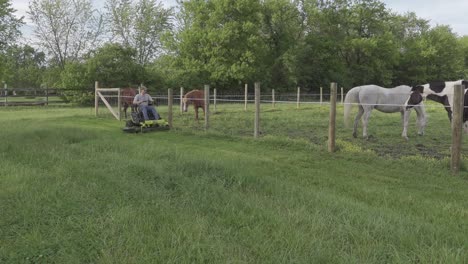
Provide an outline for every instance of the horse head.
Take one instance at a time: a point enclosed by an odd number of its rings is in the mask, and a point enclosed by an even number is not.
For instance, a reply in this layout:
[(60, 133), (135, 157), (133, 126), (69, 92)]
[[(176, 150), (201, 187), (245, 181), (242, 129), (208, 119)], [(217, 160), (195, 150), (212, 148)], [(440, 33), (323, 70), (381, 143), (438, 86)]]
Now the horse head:
[(461, 85), (463, 85), (465, 89), (468, 89), (468, 80), (462, 80)]
[(405, 109), (408, 110), (416, 105), (420, 104), (423, 100), (423, 96), (422, 96), (424, 89), (424, 88), (422, 85), (412, 86), (410, 95), (405, 105), (406, 105)]
[(191, 100), (188, 99), (190, 99), (187, 95), (187, 94), (183, 97), (182, 101), (183, 105), (183, 112), (187, 112), (187, 107), (188, 109), (187, 105), (188, 106)]

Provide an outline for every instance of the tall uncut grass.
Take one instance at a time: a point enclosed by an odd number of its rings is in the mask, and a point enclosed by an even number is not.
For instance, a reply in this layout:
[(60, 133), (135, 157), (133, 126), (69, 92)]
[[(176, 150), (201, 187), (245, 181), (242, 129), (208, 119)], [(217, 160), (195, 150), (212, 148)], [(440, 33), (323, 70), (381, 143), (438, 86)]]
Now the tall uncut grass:
[[(409, 128), (410, 141), (402, 140), (399, 115), (373, 113), (369, 127), (372, 139), (352, 138), (350, 129), (343, 128), (342, 109), (338, 110), (337, 137), (337, 153), (327, 153), (328, 106), (306, 105), (296, 110), (294, 105), (262, 106), (261, 139), (253, 140), (253, 107), (244, 113), (241, 105), (220, 105), (212, 115), (210, 129), (205, 132), (202, 121), (194, 122), (192, 112), (181, 114), (175, 111), (173, 131), (138, 134), (124, 134), (121, 130), (123, 123), (113, 120), (107, 113), (96, 119), (92, 108), (0, 108), (0, 263), (468, 263), (468, 178), (464, 166), (458, 176), (452, 176), (449, 169), (450, 125), (443, 108), (428, 107), (430, 117), (425, 137), (417, 137), (413, 122)], [(162, 106), (158, 108), (164, 117), (168, 110)]]

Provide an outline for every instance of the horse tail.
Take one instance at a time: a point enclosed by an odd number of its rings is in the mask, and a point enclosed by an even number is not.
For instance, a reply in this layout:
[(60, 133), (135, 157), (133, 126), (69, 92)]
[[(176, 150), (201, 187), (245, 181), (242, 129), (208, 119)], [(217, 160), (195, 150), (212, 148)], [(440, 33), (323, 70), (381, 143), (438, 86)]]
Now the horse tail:
[(345, 97), (344, 104), (344, 121), (345, 127), (347, 127), (348, 128), (350, 124), (349, 119), (350, 119), (350, 115), (353, 104), (359, 103), (359, 95), (360, 87), (355, 87), (348, 91)]

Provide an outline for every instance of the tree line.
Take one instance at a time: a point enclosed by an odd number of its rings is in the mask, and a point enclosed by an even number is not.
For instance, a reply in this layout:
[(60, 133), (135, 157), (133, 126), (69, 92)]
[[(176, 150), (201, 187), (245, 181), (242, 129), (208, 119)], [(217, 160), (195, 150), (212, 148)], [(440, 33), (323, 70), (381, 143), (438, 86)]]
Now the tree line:
[[(435, 80), (454, 80), (466, 77), (468, 62), (468, 37), (455, 34), (449, 25), (430, 26), (429, 21), (418, 17), (414, 12), (399, 14), (386, 7), (382, 1), (374, 0), (177, 0), (177, 7), (167, 8), (159, 0), (106, 0), (103, 10), (95, 10), (90, 0), (30, 0), (28, 16), (35, 26), (33, 44), (21, 44), (18, 40), (21, 36), (20, 28), (25, 18), (16, 19), (9, 0), (0, 0), (0, 79), (12, 87), (53, 87), (83, 90), (91, 89), (95, 80), (100, 80), (101, 86), (114, 87), (134, 86), (142, 83), (154, 90), (172, 87), (200, 88), (204, 84), (209, 84), (221, 91), (239, 90), (246, 83), (261, 82), (263, 88), (274, 88), (278, 91), (292, 91), (298, 86), (307, 91), (313, 92), (333, 81), (346, 88), (366, 84), (375, 84), (388, 87), (404, 84), (410, 85)], [(74, 93), (74, 100), (82, 102), (87, 101), (85, 93), (81, 98)]]

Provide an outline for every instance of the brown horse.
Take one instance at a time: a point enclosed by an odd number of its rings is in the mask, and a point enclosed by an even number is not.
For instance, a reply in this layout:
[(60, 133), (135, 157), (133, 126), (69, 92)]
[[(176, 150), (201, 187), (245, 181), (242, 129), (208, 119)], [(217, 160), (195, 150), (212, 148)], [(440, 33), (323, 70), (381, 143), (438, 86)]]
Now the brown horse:
[(186, 93), (182, 100), (183, 104), (183, 111), (187, 113), (188, 104), (193, 103), (195, 111), (195, 119), (198, 120), (198, 108), (202, 108), (204, 115), (205, 113), (205, 108), (204, 91), (198, 90), (193, 90), (187, 93)]
[(132, 112), (136, 110), (136, 106), (133, 103), (134, 98), (136, 95), (136, 90), (133, 88), (122, 88), (121, 91), (121, 103), (124, 111), (124, 115), (126, 119), (127, 117), (127, 111), (128, 107), (130, 107)]

